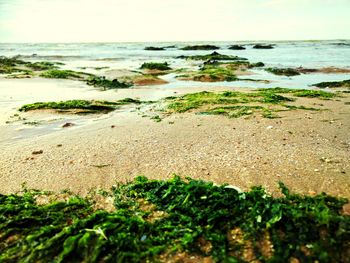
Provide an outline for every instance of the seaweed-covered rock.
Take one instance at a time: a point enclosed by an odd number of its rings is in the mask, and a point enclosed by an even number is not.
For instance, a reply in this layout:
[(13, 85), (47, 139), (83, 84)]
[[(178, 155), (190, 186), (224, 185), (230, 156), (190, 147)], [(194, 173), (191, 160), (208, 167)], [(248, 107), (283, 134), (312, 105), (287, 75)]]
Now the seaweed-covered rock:
[(150, 51), (162, 51), (166, 49), (162, 47), (158, 47), (148, 46), (150, 47), (145, 47), (144, 51), (145, 50)]
[(109, 89), (119, 89), (128, 88), (132, 86), (132, 84), (124, 82), (121, 82), (117, 79), (110, 80), (105, 78), (104, 76), (100, 77), (96, 76), (92, 76), (94, 77), (90, 77), (87, 81), (87, 84), (93, 86), (98, 87), (102, 87), (104, 90)]
[(314, 84), (311, 86), (315, 86), (321, 88), (350, 88), (350, 79), (348, 80), (341, 81), (323, 82)]
[(257, 44), (252, 47), (255, 49), (272, 49), (275, 47), (271, 44)]
[(246, 48), (244, 46), (240, 45), (231, 45), (229, 48), (229, 49), (234, 50), (245, 50)]
[(236, 56), (233, 56), (221, 54), (215, 51), (213, 53), (205, 55), (183, 56), (185, 55), (180, 56), (176, 57), (180, 59), (201, 60), (248, 60), (245, 58), (240, 57)]
[(163, 71), (165, 70), (169, 70), (172, 68), (170, 68), (168, 63), (166, 62), (161, 63), (151, 62), (146, 62), (148, 63), (143, 63), (140, 68), (143, 69), (155, 70), (159, 70)]
[(183, 50), (215, 50), (220, 49), (220, 47), (213, 45), (195, 45), (191, 46), (186, 46), (180, 49)]
[(276, 75), (293, 76), (300, 75), (300, 74), (296, 69), (290, 68), (268, 68), (265, 70), (271, 73)]

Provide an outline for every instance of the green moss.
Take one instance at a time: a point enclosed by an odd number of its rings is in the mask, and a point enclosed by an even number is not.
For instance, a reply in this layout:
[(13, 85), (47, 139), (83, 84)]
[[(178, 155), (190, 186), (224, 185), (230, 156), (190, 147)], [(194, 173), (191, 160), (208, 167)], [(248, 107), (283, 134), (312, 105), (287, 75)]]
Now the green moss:
[(276, 75), (293, 76), (300, 75), (300, 74), (297, 70), (290, 68), (266, 68), (265, 70)]
[(59, 70), (55, 69), (53, 70), (49, 70), (44, 72), (40, 74), (41, 77), (48, 78), (64, 79), (73, 78), (81, 78), (81, 76), (79, 73), (69, 70)]
[(26, 64), (26, 66), (34, 70), (53, 70), (58, 68), (58, 66), (54, 65), (57, 63), (47, 62), (36, 62), (34, 63), (30, 63)]
[(277, 88), (259, 89), (258, 90), (258, 91), (266, 93), (289, 93), (293, 95), (293, 96), (300, 97), (316, 98), (325, 99), (329, 99), (333, 98), (337, 96), (337, 94), (329, 92), (327, 92), (319, 90), (314, 90), (298, 89), (278, 88), (280, 87)]
[(93, 86), (97, 87), (101, 87), (105, 90), (110, 89), (121, 89), (128, 88), (132, 86), (132, 84), (124, 82), (120, 82), (118, 79), (110, 80), (109, 80), (104, 77), (92, 76), (87, 80), (87, 84)]
[(8, 57), (0, 56), (0, 66), (15, 67), (13, 66), (23, 65), (27, 63), (28, 62), (26, 62), (22, 60), (18, 59), (18, 57)]
[[(93, 209), (93, 200), (71, 195), (66, 202), (53, 201), (41, 206), (36, 202), (36, 198), (47, 195), (55, 197), (52, 193), (25, 190), (22, 195), (0, 195), (0, 262), (158, 262), (167, 252), (170, 263), (173, 255), (183, 252), (190, 256), (194, 255), (200, 258), (211, 257), (214, 262), (242, 262), (253, 261), (244, 257), (248, 248), (254, 261), (269, 262), (288, 262), (293, 258), (306, 262), (346, 262), (349, 249), (350, 231), (350, 217), (341, 213), (343, 205), (347, 203), (346, 199), (329, 196), (323, 193), (312, 197), (291, 193), (283, 183), (278, 183), (282, 193), (279, 197), (273, 197), (261, 187), (253, 187), (250, 191), (242, 192), (229, 185), (217, 185), (213, 183), (175, 176), (168, 180), (150, 180), (145, 177), (138, 177), (132, 182), (116, 186), (112, 191), (99, 194), (114, 199), (115, 212)], [(263, 250), (266, 239), (270, 243), (268, 256)]]
[(170, 68), (168, 63), (167, 62), (161, 63), (150, 62), (146, 63), (143, 63), (140, 68), (143, 69), (155, 70), (159, 70), (164, 71), (164, 70), (168, 70), (172, 69)]
[(311, 85), (321, 88), (350, 88), (350, 78), (349, 80), (339, 81), (327, 82), (323, 82)]
[(179, 49), (183, 50), (187, 50), (185, 51), (190, 50), (215, 50), (220, 49), (220, 47), (213, 45), (195, 45), (191, 46), (187, 46)]
[(183, 56), (185, 55), (183, 55), (176, 58), (178, 58), (182, 59), (197, 60), (246, 60), (248, 59), (236, 56), (224, 55), (217, 52), (213, 52), (213, 53), (205, 55)]
[(43, 109), (69, 110), (78, 109), (85, 110), (89, 112), (89, 113), (102, 112), (106, 112), (111, 111), (117, 108), (118, 105), (125, 104), (125, 102), (120, 103), (116, 102), (100, 101), (75, 100), (67, 100), (69, 101), (53, 102), (38, 102), (36, 103), (23, 105), (19, 110), (20, 111), (27, 111)]
[[(275, 93), (273, 88), (269, 90), (266, 89), (255, 92), (244, 92), (228, 91), (219, 93), (209, 92), (202, 92), (183, 95), (184, 96), (166, 98), (166, 107), (169, 112), (183, 113), (195, 109), (201, 114), (210, 114), (223, 115), (231, 117), (238, 117), (246, 115), (251, 115), (254, 113), (261, 113), (262, 117), (269, 118), (276, 118), (279, 116), (275, 113), (282, 111), (297, 110), (320, 110), (316, 108), (307, 107), (300, 105), (289, 105), (285, 103), (296, 101), (296, 99), (278, 94), (278, 91), (283, 91), (283, 93), (289, 93), (293, 94), (294, 90), (280, 89), (276, 89)], [(298, 96), (303, 93), (296, 93)]]

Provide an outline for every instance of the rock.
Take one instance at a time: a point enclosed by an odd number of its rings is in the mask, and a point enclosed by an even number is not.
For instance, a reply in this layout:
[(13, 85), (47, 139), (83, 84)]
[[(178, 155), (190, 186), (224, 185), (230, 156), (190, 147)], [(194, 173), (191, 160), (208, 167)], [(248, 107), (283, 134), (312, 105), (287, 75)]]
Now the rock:
[(240, 45), (233, 45), (229, 47), (229, 49), (234, 50), (245, 50), (246, 48), (244, 46)]
[(254, 45), (253, 48), (256, 49), (273, 49), (274, 48), (273, 45), (269, 44), (266, 45), (262, 44), (256, 44), (258, 45)]
[(145, 47), (144, 51), (145, 50), (150, 51), (162, 51), (166, 49), (162, 47), (158, 47), (148, 46), (150, 47)]
[(66, 128), (71, 127), (75, 125), (76, 124), (68, 122), (64, 124), (63, 123), (62, 128)]
[(32, 154), (35, 155), (42, 154), (43, 152), (43, 150), (39, 150), (37, 151), (33, 151)]

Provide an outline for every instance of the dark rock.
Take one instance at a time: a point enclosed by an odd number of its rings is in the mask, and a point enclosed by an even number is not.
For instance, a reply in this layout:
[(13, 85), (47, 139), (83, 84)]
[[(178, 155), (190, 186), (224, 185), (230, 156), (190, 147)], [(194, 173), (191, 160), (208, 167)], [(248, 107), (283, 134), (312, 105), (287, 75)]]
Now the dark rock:
[(234, 50), (245, 50), (246, 48), (244, 46), (240, 45), (233, 45), (229, 47), (229, 49)]
[(166, 49), (162, 47), (158, 47), (148, 46), (150, 47), (145, 47), (144, 51), (145, 50), (150, 51), (162, 51)]
[(256, 44), (258, 45), (254, 45), (253, 48), (256, 49), (272, 49), (275, 47), (271, 44), (266, 44), (268, 45), (260, 44)]
[(68, 122), (64, 124), (63, 123), (62, 128), (66, 128), (71, 127), (75, 125), (76, 124)]

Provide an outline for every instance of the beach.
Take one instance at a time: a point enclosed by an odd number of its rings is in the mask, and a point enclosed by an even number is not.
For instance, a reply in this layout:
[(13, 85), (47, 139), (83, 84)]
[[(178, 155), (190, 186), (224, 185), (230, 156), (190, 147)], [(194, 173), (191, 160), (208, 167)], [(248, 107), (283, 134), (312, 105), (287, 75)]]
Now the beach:
[[(0, 87), (2, 108), (0, 132), (1, 138), (0, 176), (1, 192), (7, 194), (20, 191), (24, 182), (29, 188), (57, 191), (66, 189), (85, 196), (90, 190), (99, 188), (108, 189), (117, 183), (130, 181), (139, 174), (158, 179), (170, 178), (173, 174), (212, 181), (218, 184), (227, 183), (246, 190), (255, 185), (261, 185), (275, 194), (280, 180), (294, 191), (305, 194), (325, 193), (350, 198), (350, 153), (350, 143), (348, 133), (350, 125), (349, 93), (342, 93), (339, 97), (329, 100), (321, 100), (317, 98), (299, 98), (296, 104), (309, 107), (318, 106), (320, 111), (297, 110), (281, 112), (279, 118), (264, 118), (258, 115), (229, 118), (223, 116), (199, 115), (193, 112), (165, 114), (158, 123), (145, 115), (158, 116), (157, 107), (149, 106), (126, 105), (108, 114), (79, 115), (67, 113), (58, 113), (51, 110), (17, 112), (22, 105), (42, 101), (60, 101), (76, 99), (113, 101), (129, 98), (152, 102), (156, 106), (163, 98), (205, 91), (217, 92), (230, 91), (248, 92), (261, 86), (275, 87), (289, 83), (296, 88), (303, 88), (318, 80), (340, 80), (348, 78), (347, 62), (340, 56), (344, 48), (339, 51), (339, 60), (325, 55), (322, 64), (312, 61), (291, 62), (290, 49), (295, 45), (304, 52), (314, 53), (314, 47), (329, 48), (332, 43), (327, 42), (313, 43), (279, 43), (287, 56), (277, 63), (290, 66), (305, 62), (306, 66), (316, 65), (320, 68), (332, 66), (340, 68), (341, 73), (327, 72), (291, 77), (269, 75), (269, 81), (264, 83), (248, 81), (224, 82), (200, 82), (175, 80), (173, 71), (160, 77), (165, 83), (150, 85), (146, 83), (126, 89), (109, 90), (101, 91), (80, 81), (39, 78), (11, 79), (4, 77), (0, 80)], [(30, 61), (43, 60), (64, 62), (62, 67), (112, 77), (134, 76), (136, 65), (147, 60), (169, 60), (172, 67), (183, 67), (193, 71), (201, 62), (195, 61), (182, 61), (172, 57), (181, 53), (173, 49), (159, 53), (139, 50), (144, 46), (130, 45), (126, 50), (127, 57), (113, 59), (106, 55), (114, 49), (103, 48), (99, 50), (97, 45), (91, 46), (96, 52), (89, 55), (83, 53), (76, 57), (72, 54), (76, 46), (59, 46), (55, 49), (40, 46), (28, 48), (15, 46), (11, 49), (3, 44), (3, 51), (9, 55), (21, 51), (24, 59)], [(266, 53), (270, 52), (271, 66), (281, 51), (260, 51), (261, 59), (266, 59)], [(266, 71), (253, 71), (247, 75), (254, 80), (267, 77)], [(255, 61), (259, 60), (257, 51), (251, 49), (242, 54), (252, 56)], [(114, 57), (122, 54), (123, 46), (119, 45)], [(80, 67), (93, 62), (96, 69)], [(36, 47), (41, 53), (33, 55)], [(106, 66), (101, 71), (97, 66)], [(198, 54), (194, 50), (188, 54)], [(209, 52), (199, 51), (199, 55)], [(65, 128), (65, 123), (72, 123)]]

